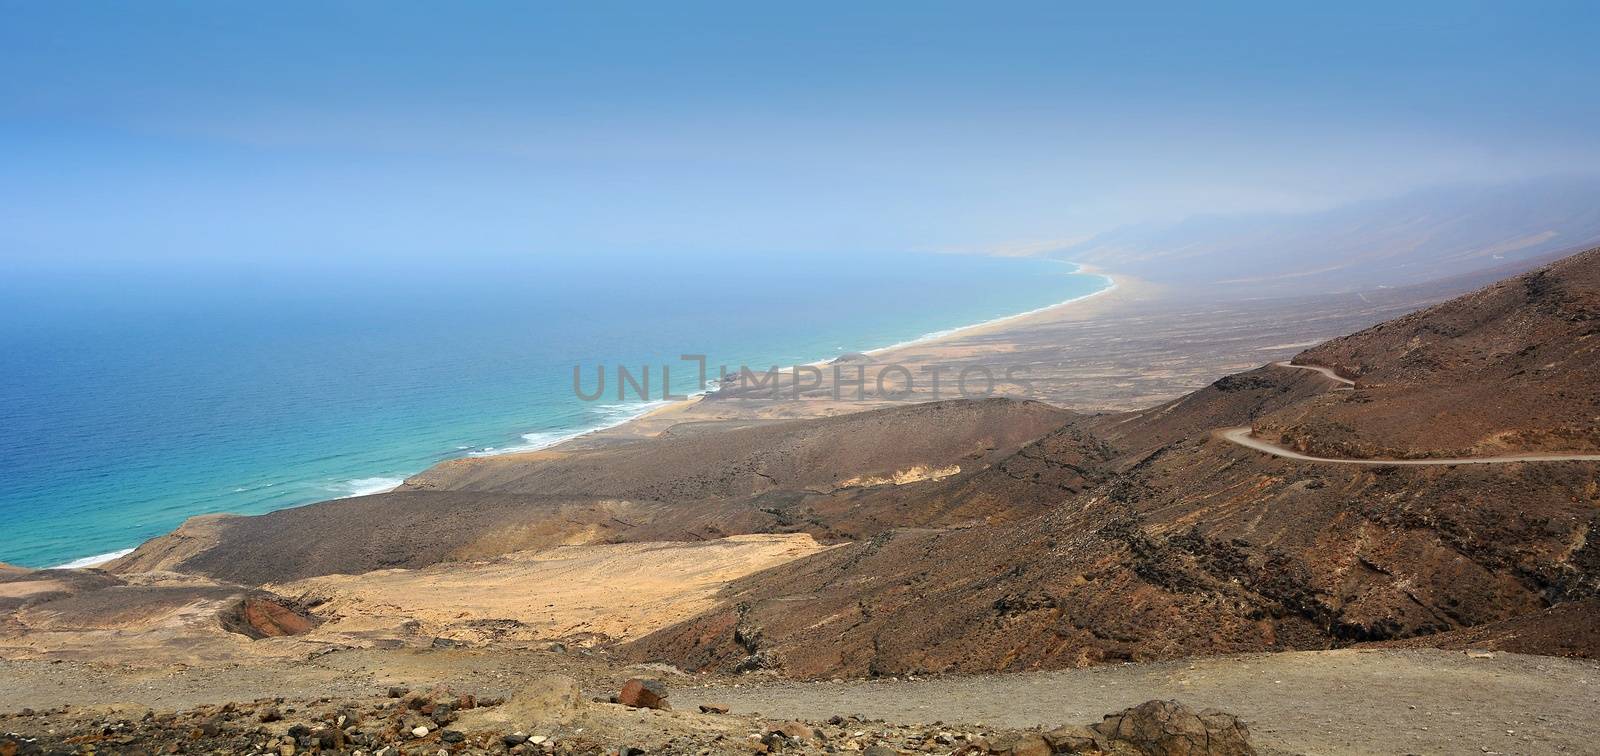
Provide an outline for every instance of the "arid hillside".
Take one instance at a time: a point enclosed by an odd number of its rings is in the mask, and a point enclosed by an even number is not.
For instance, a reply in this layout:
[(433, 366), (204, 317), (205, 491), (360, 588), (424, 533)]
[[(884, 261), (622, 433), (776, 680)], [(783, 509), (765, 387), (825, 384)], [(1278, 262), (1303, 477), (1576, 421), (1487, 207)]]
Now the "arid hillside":
[[(1032, 669), (1229, 652), (1327, 648), (1364, 642), (1413, 639), (1525, 617), (1539, 651), (1594, 656), (1592, 625), (1572, 620), (1594, 612), (1592, 602), (1549, 616), (1547, 606), (1593, 598), (1600, 587), (1600, 550), (1587, 535), (1600, 525), (1600, 463), (1587, 461), (1515, 462), (1475, 465), (1357, 466), (1285, 459), (1232, 443), (1214, 431), (1290, 417), (1313, 429), (1351, 417), (1381, 418), (1411, 430), (1413, 456), (1461, 454), (1463, 433), (1496, 434), (1495, 453), (1559, 449), (1551, 438), (1499, 433), (1495, 422), (1522, 416), (1488, 407), (1474, 390), (1537, 360), (1551, 382), (1528, 389), (1545, 419), (1561, 418), (1575, 440), (1594, 438), (1595, 422), (1591, 341), (1600, 254), (1590, 252), (1302, 355), (1357, 375), (1354, 391), (1314, 371), (1271, 366), (1220, 380), (1196, 394), (1143, 412), (1079, 418), (995, 467), (1033, 473), (943, 481), (925, 498), (976, 497), (1050, 505), (1027, 519), (953, 527), (892, 530), (734, 583), (714, 611), (634, 643), (632, 654), (698, 668), (773, 668), (798, 676)], [(1464, 355), (1452, 368), (1411, 369), (1413, 335), (1429, 334), (1424, 354)], [(1064, 468), (1089, 485), (1051, 490), (1035, 483)], [(1367, 376), (1405, 376), (1405, 391), (1368, 386)], [(1423, 403), (1433, 390), (1455, 400)], [(1110, 452), (1085, 456), (1085, 446)]]
[(1260, 419), (1256, 426), (1260, 435), (1276, 434), (1296, 449), (1331, 456), (1404, 457), (1485, 455), (1510, 451), (1595, 450), (1600, 442), (1600, 250), (1592, 250), (1488, 288), (1308, 350), (1296, 362), (1330, 367), (1357, 382), (1359, 392), (1330, 395)]
[(109, 567), (119, 574), (171, 569), (249, 585), (388, 568), (419, 568), (442, 562), (488, 558), (517, 551), (589, 543), (705, 540), (746, 533), (808, 532), (830, 543), (903, 525), (941, 525), (976, 517), (1021, 515), (994, 510), (991, 499), (932, 500), (925, 496), (930, 480), (965, 480), (1010, 458), (1019, 448), (1061, 426), (1072, 414), (1040, 403), (997, 399), (928, 403), (827, 418), (650, 439), (600, 448), (447, 461), (390, 493), (332, 501), (250, 517), (196, 517), (171, 534), (151, 541)]

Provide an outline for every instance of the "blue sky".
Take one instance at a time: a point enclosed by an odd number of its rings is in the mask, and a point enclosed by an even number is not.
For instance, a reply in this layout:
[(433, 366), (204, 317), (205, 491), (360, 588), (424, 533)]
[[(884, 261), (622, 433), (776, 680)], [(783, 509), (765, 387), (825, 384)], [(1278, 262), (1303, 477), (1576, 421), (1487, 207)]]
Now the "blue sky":
[(1127, 224), (1220, 212), (1313, 209), (1435, 185), (1600, 171), (1600, 11), (1591, 3), (1222, 4), (934, 3), (295, 3), (88, 3), (0, 1), (0, 259), (19, 269), (301, 262), (331, 258), (355, 264), (627, 251), (664, 254), (916, 250), (1028, 250)]

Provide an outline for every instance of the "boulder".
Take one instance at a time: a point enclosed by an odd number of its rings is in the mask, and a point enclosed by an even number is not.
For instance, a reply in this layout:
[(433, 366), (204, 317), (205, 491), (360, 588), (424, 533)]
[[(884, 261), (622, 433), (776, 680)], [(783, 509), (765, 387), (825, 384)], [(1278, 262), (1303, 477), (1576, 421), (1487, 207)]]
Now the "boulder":
[(664, 683), (659, 680), (647, 678), (632, 678), (625, 683), (618, 695), (618, 702), (624, 705), (639, 708), (662, 709), (669, 709), (671, 705), (667, 703), (668, 691)]
[(1001, 754), (1008, 756), (1049, 756), (1054, 752), (1051, 744), (1043, 737), (1035, 733), (1018, 733), (1000, 736), (989, 743), (990, 753)]
[(1256, 752), (1250, 744), (1248, 729), (1236, 716), (1212, 709), (1196, 712), (1174, 700), (1152, 700), (1118, 713), (1106, 715), (1102, 722), (1091, 726), (1093, 731), (1108, 740), (1126, 744), (1145, 756), (1254, 756)]
[(815, 734), (811, 727), (800, 721), (792, 720), (771, 724), (768, 729), (768, 733), (781, 735), (787, 738), (801, 740), (810, 740), (814, 738)]
[(509, 724), (524, 731), (543, 725), (566, 723), (577, 717), (584, 705), (581, 692), (573, 680), (563, 676), (553, 675), (536, 679), (525, 686), (504, 703), (492, 708), (476, 708), (462, 715), (462, 730), (492, 722)]
[(1095, 731), (1083, 726), (1063, 726), (1045, 733), (1043, 737), (1051, 747), (1054, 753), (1073, 754), (1087, 754), (1110, 750), (1101, 744)]

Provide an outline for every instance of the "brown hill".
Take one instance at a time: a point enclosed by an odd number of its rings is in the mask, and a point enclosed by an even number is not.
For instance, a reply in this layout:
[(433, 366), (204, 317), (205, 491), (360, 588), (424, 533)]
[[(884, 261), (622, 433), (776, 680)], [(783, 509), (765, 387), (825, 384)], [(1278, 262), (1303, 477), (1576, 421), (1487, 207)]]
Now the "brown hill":
[(992, 498), (916, 499), (938, 479), (966, 480), (1002, 460), (1011, 468), (1026, 462), (1010, 458), (1016, 450), (1061, 425), (1072, 414), (1040, 403), (994, 399), (921, 404), (842, 416), (647, 440), (600, 448), (448, 461), (422, 474), (392, 493), (331, 501), (250, 517), (211, 516), (195, 518), (173, 533), (151, 541), (109, 567), (119, 573), (172, 570), (249, 584), (396, 567), (418, 568), (444, 561), (481, 558), (522, 550), (583, 543), (699, 540), (743, 533), (810, 532), (828, 541), (852, 538), (900, 525), (946, 524), (975, 518), (1022, 515), (997, 511)]
[[(1586, 535), (1600, 526), (1600, 463), (1570, 462), (1365, 467), (1289, 460), (1250, 450), (1212, 435), (1214, 429), (1295, 418), (1300, 427), (1412, 428), (1407, 452), (1420, 456), (1450, 453), (1519, 415), (1484, 405), (1481, 390), (1497, 376), (1515, 380), (1537, 368), (1544, 381), (1513, 382), (1514, 403), (1539, 404), (1540, 414), (1516, 427), (1532, 430), (1558, 420), (1574, 430), (1562, 438), (1594, 438), (1593, 391), (1581, 391), (1583, 377), (1593, 384), (1592, 319), (1600, 254), (1591, 252), (1304, 354), (1357, 375), (1355, 391), (1333, 391), (1333, 381), (1310, 372), (1270, 366), (1223, 379), (1193, 395), (1143, 412), (1077, 419), (992, 468), (1082, 469), (1078, 485), (1053, 489), (994, 474), (941, 482), (925, 499), (987, 497), (997, 509), (1037, 515), (987, 524), (891, 531), (733, 583), (717, 609), (633, 643), (629, 653), (697, 668), (775, 668), (798, 676), (1027, 669), (1241, 651), (1323, 648), (1368, 641), (1416, 638), (1529, 616), (1561, 602), (1592, 599), (1600, 588), (1600, 547)], [(1546, 636), (1526, 650), (1595, 656), (1592, 632), (1569, 638)], [(1499, 450), (1550, 449), (1553, 437), (1497, 433)], [(1424, 355), (1455, 355), (1416, 369), (1418, 350)], [(1593, 602), (1573, 605), (1581, 615), (1595, 610)], [(1425, 402), (1434, 390), (1450, 398)]]
[(1479, 652), (1490, 651), (1582, 657), (1593, 657), (1600, 646), (1600, 607), (1595, 600), (1562, 603), (1542, 611), (1502, 621), (1422, 637), (1371, 644), (1376, 647), (1403, 648), (1433, 648)]
[(952, 401), (652, 440), (597, 449), (458, 459), (444, 462), (407, 481), (407, 488), (632, 498), (662, 501), (698, 500), (747, 496), (777, 490), (831, 490), (876, 479), (908, 478), (967, 463), (968, 467), (991, 460), (997, 451), (1012, 451), (1061, 425), (1070, 414), (1041, 403), (998, 399), (976, 402)]
[(1600, 450), (1600, 263), (1598, 248), (1459, 298), (1310, 349), (1295, 359), (1296, 363), (1327, 366), (1357, 381), (1359, 392), (1329, 395), (1267, 416), (1257, 422), (1258, 435), (1276, 435), (1298, 450), (1325, 456), (1406, 457), (1487, 455), (1507, 451)]

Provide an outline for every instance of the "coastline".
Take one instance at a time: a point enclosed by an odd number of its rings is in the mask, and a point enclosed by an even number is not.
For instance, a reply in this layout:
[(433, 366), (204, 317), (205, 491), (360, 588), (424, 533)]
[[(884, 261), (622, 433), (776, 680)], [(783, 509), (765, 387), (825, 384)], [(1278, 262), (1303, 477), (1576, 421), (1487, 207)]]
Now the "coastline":
[[(1059, 302), (1019, 313), (1000, 317), (974, 324), (939, 331), (910, 340), (880, 348), (865, 350), (862, 354), (877, 356), (912, 347), (934, 343), (1001, 327), (1027, 318), (1054, 313), (1062, 308), (1115, 292), (1120, 286), (1119, 279), (1114, 275), (1096, 270), (1087, 265), (1072, 263), (1078, 267), (1072, 274), (1098, 275), (1106, 281), (1106, 285), (1095, 291)], [(828, 360), (810, 364), (827, 364)]]
[[(977, 337), (991, 338), (1015, 330), (1020, 343), (1022, 330), (1036, 325), (1090, 317), (1118, 304), (1153, 299), (1159, 294), (1159, 287), (1126, 275), (1114, 273), (1083, 264), (1069, 263), (1078, 267), (1071, 273), (1101, 276), (1107, 284), (1095, 291), (1039, 308), (931, 333), (912, 339), (859, 352), (876, 362), (926, 365), (946, 356), (951, 363), (972, 359), (962, 342)], [(810, 418), (868, 410), (901, 401), (859, 402), (847, 408), (833, 402), (777, 400), (784, 409), (762, 406), (751, 412), (730, 412), (726, 408), (708, 409), (706, 399), (711, 392), (704, 392), (649, 410), (618, 425), (598, 429), (545, 448), (545, 451), (653, 437), (675, 424), (687, 423), (756, 422)], [(805, 363), (807, 367), (827, 367), (836, 357)], [(779, 375), (791, 375), (793, 367), (780, 368)]]
[[(547, 443), (527, 445), (469, 453), (466, 457), (477, 458), (505, 457), (558, 450), (570, 446), (582, 446), (587, 442), (648, 437), (664, 430), (663, 420), (670, 424), (692, 419), (684, 417), (718, 389), (711, 388), (690, 394), (687, 399), (659, 400), (642, 404), (638, 412), (614, 422), (584, 430), (563, 434)], [(1107, 272), (1089, 265), (1070, 261), (1061, 261), (1075, 268), (1066, 274), (1100, 276), (1106, 284), (1091, 292), (1048, 305), (975, 323), (936, 331), (903, 341), (854, 353), (876, 358), (906, 350), (931, 346), (980, 333), (991, 333), (1035, 319), (1052, 317), (1075, 305), (1116, 293), (1132, 280), (1127, 277)], [(836, 360), (837, 356), (802, 363), (802, 367), (823, 367)], [(791, 375), (795, 366), (779, 367), (779, 375)]]
[[(694, 392), (685, 399), (659, 400), (640, 402), (636, 410), (595, 426), (564, 432), (529, 432), (522, 437), (545, 436), (538, 441), (513, 446), (472, 450), (448, 459), (489, 459), (564, 450), (591, 444), (650, 437), (676, 423), (699, 420), (691, 415), (717, 387)], [(1041, 307), (980, 322), (931, 332), (903, 341), (854, 353), (878, 359), (906, 351), (925, 349), (977, 334), (990, 334), (1043, 318), (1051, 318), (1090, 301), (1110, 299), (1112, 295), (1126, 292), (1130, 279), (1075, 262), (1061, 261), (1075, 267), (1066, 274), (1100, 276), (1106, 283), (1094, 291)], [(406, 479), (420, 470), (401, 479), (369, 477), (345, 481), (348, 491), (331, 499), (348, 498), (386, 493), (403, 487)], [(130, 547), (70, 560), (45, 569), (84, 569), (98, 567), (127, 555), (137, 548), (136, 544)], [(793, 419), (821, 414), (838, 414), (830, 408), (818, 407), (816, 412), (760, 420)], [(836, 360), (837, 355), (803, 364), (810, 367), (823, 367)], [(794, 366), (780, 368), (779, 374), (792, 374)], [(872, 409), (870, 405), (861, 405), (858, 410)]]
[(84, 569), (98, 567), (132, 553), (138, 547), (132, 547), (107, 553), (85, 557), (54, 566), (45, 569)]

